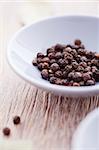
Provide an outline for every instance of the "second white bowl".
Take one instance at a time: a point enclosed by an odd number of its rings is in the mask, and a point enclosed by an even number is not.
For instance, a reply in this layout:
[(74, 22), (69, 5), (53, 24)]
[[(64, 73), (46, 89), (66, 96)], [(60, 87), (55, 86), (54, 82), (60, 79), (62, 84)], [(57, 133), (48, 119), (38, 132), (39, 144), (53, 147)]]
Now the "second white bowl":
[(81, 123), (77, 129), (77, 130), (74, 135), (72, 145), (72, 150), (98, 150), (99, 148), (99, 109), (97, 109), (95, 110), (89, 114), (88, 115)]

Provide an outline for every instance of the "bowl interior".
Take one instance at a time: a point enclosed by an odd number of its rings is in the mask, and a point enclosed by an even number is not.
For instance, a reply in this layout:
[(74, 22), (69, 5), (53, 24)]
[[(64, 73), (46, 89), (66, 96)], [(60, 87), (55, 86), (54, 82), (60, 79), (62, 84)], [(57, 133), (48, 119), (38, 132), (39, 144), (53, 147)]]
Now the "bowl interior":
[[(16, 71), (17, 72), (23, 76), (24, 73), (24, 77), (25, 79), (27, 75), (27, 80), (29, 80), (33, 81), (33, 83), (37, 85), (38, 82), (40, 88), (42, 85), (46, 85), (45, 88), (47, 87), (57, 89), (57, 87), (60, 91), (62, 89), (65, 91), (66, 88), (54, 85), (52, 85), (48, 82), (42, 79), (40, 75), (40, 73), (36, 68), (32, 66), (32, 61), (35, 57), (37, 53), (37, 52), (41, 51), (45, 54), (46, 49), (57, 43), (61, 43), (66, 44), (73, 42), (76, 38), (80, 38), (85, 45), (87, 49), (99, 52), (99, 30), (99, 19), (92, 17), (72, 17), (74, 16), (69, 17), (63, 16), (65, 17), (58, 17), (44, 20), (37, 23), (35, 23), (29, 26), (24, 28), (16, 34), (12, 41), (11, 42), (9, 48), (8, 56), (10, 61), (10, 63)], [(68, 87), (69, 91), (71, 88)]]
[(78, 38), (82, 40), (82, 41), (89, 50), (93, 50), (97, 51), (99, 48), (99, 43), (98, 45), (99, 37), (99, 21), (97, 18), (85, 17), (56, 17), (58, 18), (48, 19), (34, 24), (22, 31), (17, 38), (21, 45), (33, 51), (33, 52), (38, 51), (45, 51), (45, 49), (57, 43), (64, 43), (64, 44), (73, 42), (74, 40), (74, 39)]

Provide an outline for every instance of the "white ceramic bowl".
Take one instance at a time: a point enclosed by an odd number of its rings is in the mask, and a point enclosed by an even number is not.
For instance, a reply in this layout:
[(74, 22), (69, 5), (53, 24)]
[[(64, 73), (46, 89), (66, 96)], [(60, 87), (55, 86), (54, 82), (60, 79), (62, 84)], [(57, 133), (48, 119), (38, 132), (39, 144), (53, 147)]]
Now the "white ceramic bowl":
[(84, 120), (85, 121), (82, 121), (75, 133), (73, 138), (72, 147), (71, 149), (74, 150), (99, 150), (99, 109), (97, 109), (95, 110), (89, 114), (88, 115)]
[(84, 44), (85, 44), (87, 49), (92, 50), (99, 52), (99, 18), (94, 17), (76, 16), (58, 16), (60, 17), (49, 18), (32, 24), (28, 26), (24, 27), (18, 32), (16, 33), (10, 42), (8, 48), (7, 54), (9, 63), (15, 71), (17, 73), (23, 78), (38, 87), (49, 91), (54, 92), (57, 94), (69, 96), (85, 96), (99, 94), (99, 86), (98, 82), (97, 85), (88, 87), (69, 87), (57, 85), (53, 85), (41, 78), (40, 73), (32, 64), (31, 61), (32, 63), (33, 58), (35, 58), (37, 53), (38, 52), (42, 51), (44, 53), (48, 47), (52, 47), (51, 46), (56, 44), (57, 43), (61, 43), (65, 44), (73, 42), (76, 38), (77, 38), (81, 39)]

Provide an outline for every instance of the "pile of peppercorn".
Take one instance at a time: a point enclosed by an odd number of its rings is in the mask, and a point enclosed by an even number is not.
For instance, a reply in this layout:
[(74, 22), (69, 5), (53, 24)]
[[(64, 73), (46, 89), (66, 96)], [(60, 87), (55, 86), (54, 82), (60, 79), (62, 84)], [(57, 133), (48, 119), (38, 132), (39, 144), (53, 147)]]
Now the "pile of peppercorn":
[(59, 85), (72, 86), (88, 86), (95, 85), (97, 81), (98, 83), (99, 81), (99, 54), (96, 53), (91, 51), (86, 50), (85, 47), (79, 39), (75, 40), (73, 45), (67, 44), (69, 45), (56, 44), (56, 45), (52, 47), (47, 49), (47, 51), (45, 55), (42, 53), (38, 53), (36, 59), (32, 62), (34, 66), (38, 66), (36, 67), (41, 71), (41, 75), (43, 79), (48, 80), (50, 83)]

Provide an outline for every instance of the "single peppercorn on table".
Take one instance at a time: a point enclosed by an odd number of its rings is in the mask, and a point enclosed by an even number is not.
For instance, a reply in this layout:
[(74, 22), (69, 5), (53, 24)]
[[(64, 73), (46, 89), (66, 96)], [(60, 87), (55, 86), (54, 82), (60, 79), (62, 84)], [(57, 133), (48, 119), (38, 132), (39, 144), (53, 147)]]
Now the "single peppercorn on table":
[[(82, 119), (84, 119), (87, 114), (94, 109), (99, 106), (99, 96), (90, 97), (86, 98), (72, 98), (57, 96), (54, 95), (45, 91), (40, 90), (26, 82), (19, 77), (12, 71), (8, 65), (5, 57), (6, 53), (7, 44), (12, 35), (23, 25), (21, 18), (15, 12), (10, 11), (13, 5), (9, 4), (4, 7), (3, 4), (1, 7), (4, 9), (0, 9), (2, 15), (0, 17), (1, 21), (0, 28), (0, 39), (1, 43), (0, 52), (0, 104), (0, 138), (5, 139), (3, 135), (2, 130), (6, 127), (10, 128), (10, 135), (8, 138), (13, 140), (16, 139), (24, 139), (28, 140), (28, 139), (32, 140), (33, 146), (35, 150), (70, 150), (71, 140), (74, 132)], [(13, 116), (20, 116), (21, 120), (21, 123), (17, 125), (13, 124)], [(3, 12), (6, 10), (6, 13)]]

